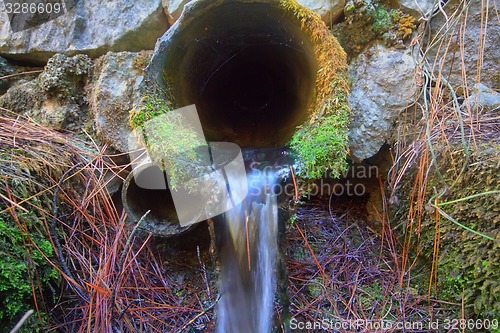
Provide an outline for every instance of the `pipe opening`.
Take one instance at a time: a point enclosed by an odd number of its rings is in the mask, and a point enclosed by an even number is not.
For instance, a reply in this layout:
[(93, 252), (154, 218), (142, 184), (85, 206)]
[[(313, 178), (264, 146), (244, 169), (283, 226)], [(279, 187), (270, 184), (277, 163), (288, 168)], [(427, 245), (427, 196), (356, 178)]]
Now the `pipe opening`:
[(307, 120), (307, 110), (314, 93), (317, 65), (311, 42), (296, 20), (272, 3), (226, 2), (196, 15), (171, 41), (169, 53), (163, 67), (162, 76), (170, 88), (177, 107), (195, 103), (208, 141), (232, 141), (243, 147), (254, 146), (282, 146), (291, 138), (297, 126)]
[(142, 222), (141, 227), (159, 235), (163, 235), (167, 236), (177, 234), (186, 231), (189, 227), (182, 227), (177, 223), (165, 223), (165, 221), (179, 221), (170, 190), (160, 189), (152, 189), (137, 185), (150, 182), (152, 178), (158, 180), (158, 176), (164, 177), (163, 171), (157, 166), (152, 164), (142, 168), (139, 172), (134, 172), (129, 175), (124, 183), (124, 188), (122, 192), (122, 200), (126, 203), (127, 211), (130, 216), (133, 220), (138, 221), (149, 209), (150, 212), (145, 220)]
[[(319, 178), (328, 168), (341, 169), (347, 152), (347, 119), (348, 109), (346, 96), (348, 92), (346, 54), (317, 15), (293, 1), (263, 0), (196, 0), (188, 3), (179, 19), (157, 42), (153, 56), (145, 72), (140, 99), (131, 114), (131, 125), (135, 128), (143, 128), (147, 122), (160, 114), (192, 104), (196, 104), (206, 140), (210, 142), (230, 142), (245, 148), (254, 147), (261, 148), (290, 146), (296, 153), (300, 172), (308, 178)], [(131, 215), (135, 209), (139, 218), (150, 207), (172, 202), (171, 194), (152, 190), (128, 190), (124, 185), (124, 203)], [(169, 209), (164, 206), (161, 211), (153, 211), (150, 228), (154, 233), (169, 236), (176, 234), (175, 229), (180, 227), (176, 216), (167, 216)], [(162, 153), (168, 150), (162, 142), (164, 133), (145, 142), (140, 136), (140, 143), (150, 151)], [(176, 139), (168, 141), (182, 141), (172, 129), (167, 130)], [(159, 228), (173, 228), (171, 232), (158, 232)], [(126, 201), (135, 201), (137, 196), (142, 198), (128, 206)], [(193, 203), (194, 209), (204, 209)]]

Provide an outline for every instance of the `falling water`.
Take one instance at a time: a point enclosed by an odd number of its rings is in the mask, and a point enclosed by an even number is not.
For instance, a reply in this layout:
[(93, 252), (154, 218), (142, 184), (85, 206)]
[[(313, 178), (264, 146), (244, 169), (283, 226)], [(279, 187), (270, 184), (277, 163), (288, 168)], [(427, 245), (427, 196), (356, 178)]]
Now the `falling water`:
[(266, 173), (259, 170), (253, 170), (248, 173), (249, 194), (244, 202), (222, 216), (222, 221), (218, 221), (219, 249), (221, 265), (221, 297), (217, 307), (217, 333), (266, 333), (271, 331), (274, 296), (276, 288), (276, 267), (278, 248), (277, 242), (278, 218), (277, 197), (272, 192), (274, 186), (277, 182), (275, 175), (270, 172)]

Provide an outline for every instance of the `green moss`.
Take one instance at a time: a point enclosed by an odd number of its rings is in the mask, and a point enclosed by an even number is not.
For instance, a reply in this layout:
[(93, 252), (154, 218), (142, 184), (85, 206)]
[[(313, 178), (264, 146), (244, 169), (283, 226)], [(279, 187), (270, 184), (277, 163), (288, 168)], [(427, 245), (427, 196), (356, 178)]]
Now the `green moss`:
[[(9, 197), (20, 204), (14, 207), (0, 198), (0, 321), (1, 325), (0, 332), (7, 332), (30, 309), (37, 311), (22, 328), (21, 332), (40, 332), (48, 315), (47, 310), (54, 304), (56, 295), (54, 289), (59, 279), (57, 271), (47, 259), (57, 262), (46, 226), (49, 213), (52, 207), (53, 179), (59, 179), (62, 173), (61, 169), (68, 157), (53, 151), (50, 141), (41, 146), (38, 140), (29, 141), (20, 137), (14, 145), (3, 142), (0, 146), (0, 197), (4, 198)], [(48, 162), (52, 158), (52, 163)]]
[(390, 9), (380, 6), (376, 6), (374, 11), (372, 13), (374, 19), (372, 26), (373, 31), (383, 40), (387, 42), (392, 42), (396, 40), (403, 40), (411, 36), (416, 26), (415, 23), (415, 19), (410, 15), (404, 14), (398, 10)]
[(301, 177), (307, 179), (317, 179), (323, 177), (328, 169), (338, 176), (347, 168), (346, 159), (348, 148), (347, 128), (349, 111), (347, 96), (349, 91), (346, 54), (339, 43), (332, 35), (319, 16), (295, 2), (296, 1), (280, 1), (281, 6), (290, 12), (300, 23), (304, 32), (309, 35), (318, 64), (319, 68), (315, 86), (315, 95), (308, 111), (310, 115), (308, 121), (298, 128), (288, 145), (297, 153), (297, 174)]
[(294, 135), (290, 143), (290, 147), (297, 153), (297, 174), (303, 178), (312, 179), (318, 179), (324, 177), (328, 170), (336, 177), (340, 177), (341, 173), (346, 170), (347, 166), (346, 156), (348, 151), (348, 120), (349, 108), (347, 104), (346, 96), (341, 95), (336, 99), (327, 101), (325, 106), (326, 112), (322, 117), (318, 117), (315, 122), (309, 123), (301, 127)]
[(145, 95), (142, 99), (138, 106), (131, 110), (130, 117), (130, 125), (134, 128), (139, 128), (144, 127), (145, 123), (160, 115), (164, 114), (172, 110), (172, 109), (169, 103), (163, 99), (154, 95)]
[(389, 30), (393, 24), (393, 18), (394, 12), (393, 10), (389, 10), (381, 6), (376, 6), (372, 14), (374, 19), (372, 26), (373, 31), (377, 34), (381, 35)]
[(326, 288), (325, 287), (323, 279), (321, 276), (317, 276), (311, 281), (307, 284), (307, 290), (310, 295), (315, 299), (319, 297), (324, 293)]
[[(452, 300), (461, 302), (462, 298), (472, 307), (477, 315), (492, 318), (498, 317), (500, 313), (500, 207), (500, 194), (491, 194), (482, 196), (448, 205), (443, 205), (442, 209), (456, 220), (470, 228), (496, 239), (496, 241), (489, 240), (479, 235), (466, 230), (448, 220), (441, 217), (440, 222), (441, 246), (442, 255), (439, 260), (439, 274), (438, 289), (443, 296), (450, 296)], [(456, 185), (452, 188), (450, 196), (444, 200), (450, 201), (489, 191), (500, 191), (498, 155), (500, 151), (500, 145), (491, 145), (483, 142), (472, 154), (470, 167), (466, 173), (458, 179)], [(452, 165), (452, 160), (448, 157), (443, 163), (446, 179), (451, 180), (453, 176)], [(458, 159), (462, 154), (462, 150), (457, 150), (455, 154), (450, 155)], [(425, 234), (426, 246), (430, 248), (431, 243)], [(427, 223), (435, 225), (434, 221), (429, 218)]]
[[(56, 270), (46, 261), (44, 256), (53, 257), (52, 245), (44, 236), (32, 228), (31, 232), (21, 231), (12, 218), (4, 214), (0, 214), (0, 293), (2, 301), (0, 307), (0, 322), (5, 323), (4, 327), (10, 327), (22, 315), (28, 310), (34, 308), (32, 289), (39, 295), (44, 293), (43, 288), (52, 282), (56, 281), (58, 276)], [(17, 217), (26, 224), (34, 224), (39, 223), (36, 216), (30, 212)], [(30, 328), (31, 333), (34, 328)]]
[(131, 126), (135, 128), (135, 133), (140, 143), (145, 146), (152, 161), (166, 171), (169, 176), (169, 185), (174, 188), (187, 182), (186, 186), (196, 186), (189, 181), (198, 177), (206, 171), (207, 163), (201, 164), (200, 147), (206, 146), (205, 138), (200, 137), (197, 132), (190, 127), (178, 113), (171, 113), (170, 104), (163, 99), (155, 96), (146, 96), (142, 101), (140, 106), (131, 112)]
[(384, 298), (384, 294), (385, 290), (380, 284), (380, 283), (376, 281), (371, 284), (362, 287), (360, 294), (359, 292), (358, 300), (362, 307), (363, 308), (369, 308), (373, 306), (373, 304), (380, 304)]

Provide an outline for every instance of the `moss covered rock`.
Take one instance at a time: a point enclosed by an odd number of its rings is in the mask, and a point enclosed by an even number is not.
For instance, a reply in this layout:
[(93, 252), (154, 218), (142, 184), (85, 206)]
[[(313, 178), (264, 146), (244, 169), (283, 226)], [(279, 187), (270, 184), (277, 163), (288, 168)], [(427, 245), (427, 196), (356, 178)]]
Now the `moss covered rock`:
[[(457, 143), (452, 143), (450, 148), (436, 147), (442, 178), (435, 171), (429, 175), (426, 209), (419, 232), (415, 230), (411, 236), (413, 239), (414, 253), (420, 253), (419, 261), (425, 271), (423, 287), (428, 284), (432, 262), (436, 264), (432, 279), (438, 299), (458, 304), (465, 303), (466, 316), (476, 315), (480, 318), (496, 319), (500, 314), (500, 183), (498, 176), (500, 169), (500, 147), (499, 143), (477, 142), (477, 146), (469, 151), (470, 157), (466, 171), (460, 174), (462, 164), (466, 162), (463, 148)], [(413, 184), (405, 183), (399, 192), (400, 204), (395, 216), (404, 221), (411, 202), (400, 199), (409, 197)], [(462, 310), (457, 306), (457, 315)], [(436, 258), (436, 245), (438, 250)]]
[(414, 17), (388, 5), (386, 1), (358, 0), (348, 1), (344, 9), (345, 20), (342, 22), (332, 27), (333, 34), (337, 37), (347, 53), (349, 58), (354, 58), (372, 41), (379, 40), (388, 46), (392, 46), (396, 44), (403, 44), (413, 33), (416, 27), (416, 21)]

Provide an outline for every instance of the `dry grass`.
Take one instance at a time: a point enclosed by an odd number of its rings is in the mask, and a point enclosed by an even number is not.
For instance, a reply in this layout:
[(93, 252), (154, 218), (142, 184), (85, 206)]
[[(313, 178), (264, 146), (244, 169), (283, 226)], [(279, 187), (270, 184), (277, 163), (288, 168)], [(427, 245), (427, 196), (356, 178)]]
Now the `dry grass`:
[[(325, 319), (330, 323), (354, 325), (350, 327), (336, 328), (340, 332), (374, 332), (373, 327), (366, 326), (381, 321), (422, 323), (429, 322), (429, 315), (425, 309), (425, 297), (418, 296), (413, 289), (399, 287), (398, 273), (400, 258), (389, 228), (382, 228), (378, 233), (370, 228), (366, 218), (366, 214), (359, 202), (337, 202), (333, 205), (322, 201), (314, 201), (299, 207), (296, 221), (289, 231), (290, 252), (287, 264), (289, 272), (291, 309), (292, 318), (300, 322), (322, 323)], [(321, 328), (298, 330), (306, 332), (320, 332)], [(394, 328), (384, 332), (397, 332), (401, 330)]]
[[(477, 141), (498, 141), (500, 130), (498, 113), (485, 113), (479, 108), (473, 108), (467, 103), (462, 106), (462, 102), (476, 92), (472, 83), (480, 83), (482, 76), (481, 70), (488, 25), (487, 18), (499, 18), (497, 8), (492, 12), (484, 1), (481, 16), (481, 31), (477, 38), (478, 43), (476, 68), (466, 67), (467, 60), (464, 56), (464, 35), (467, 34), (469, 15), (469, 1), (462, 1), (456, 11), (447, 10), (447, 20), (437, 32), (431, 35), (427, 23), (423, 22), (416, 37), (411, 41), (414, 48), (414, 57), (419, 65), (414, 82), (418, 87), (419, 98), (400, 121), (392, 158), (394, 163), (389, 175), (389, 202), (398, 204), (397, 193), (403, 183), (413, 184), (408, 199), (409, 205), (401, 238), (400, 259), (398, 274), (398, 283), (400, 287), (412, 285), (412, 280), (418, 273), (418, 265), (421, 255), (419, 245), (422, 223), (426, 215), (431, 216), (435, 223), (434, 248), (430, 267), (429, 286), (427, 292), (429, 311), (436, 313), (446, 308), (460, 309), (464, 304), (453, 304), (437, 299), (438, 260), (441, 254), (440, 239), (440, 221), (446, 218), (442, 210), (434, 209), (455, 186), (469, 167), (471, 152), (477, 149)], [(462, 71), (461, 83), (450, 82), (449, 66), (453, 65)], [(441, 170), (439, 166), (442, 159), (449, 159), (453, 168), (448, 170)], [(437, 176), (440, 182), (438, 187), (430, 185), (430, 179)], [(462, 148), (457, 150), (453, 144), (459, 142)], [(433, 191), (435, 195), (430, 198), (429, 193)], [(443, 9), (438, 9), (437, 14), (441, 14)], [(434, 48), (432, 57), (428, 56)], [(443, 176), (446, 171), (447, 177)]]
[[(202, 274), (207, 275), (203, 262), (208, 260), (208, 247), (204, 241), (198, 242), (203, 246), (201, 256), (196, 254), (196, 247), (185, 250), (168, 249), (177, 253), (172, 258), (161, 252), (161, 242), (126, 223), (126, 216), (116, 205), (106, 188), (110, 173), (118, 177), (127, 166), (118, 166), (113, 163), (111, 157), (104, 154), (105, 148), (100, 150), (92, 143), (77, 140), (46, 128), (28, 119), (1, 117), (0, 121), (2, 128), (0, 135), (0, 148), (13, 152), (7, 163), (2, 163), (2, 175), (10, 178), (2, 182), (0, 192), (9, 212), (14, 216), (25, 210), (36, 211), (45, 225), (44, 235), (51, 238), (57, 257), (50, 262), (62, 276), (64, 282), (60, 287), (57, 305), (52, 309), (44, 309), (42, 300), (35, 298), (36, 308), (41, 311), (54, 314), (49, 320), (49, 331), (84, 332), (182, 332), (195, 326), (201, 330), (209, 326), (210, 310), (215, 300), (207, 295), (208, 286), (201, 278)], [(29, 165), (32, 171), (30, 177), (17, 180), (34, 184), (30, 189), (39, 189), (28, 198), (16, 197), (7, 184), (19, 176), (18, 170), (23, 170), (23, 165)], [(33, 205), (33, 198), (52, 197), (52, 205)], [(163, 261), (165, 257), (171, 258), (168, 263)]]

